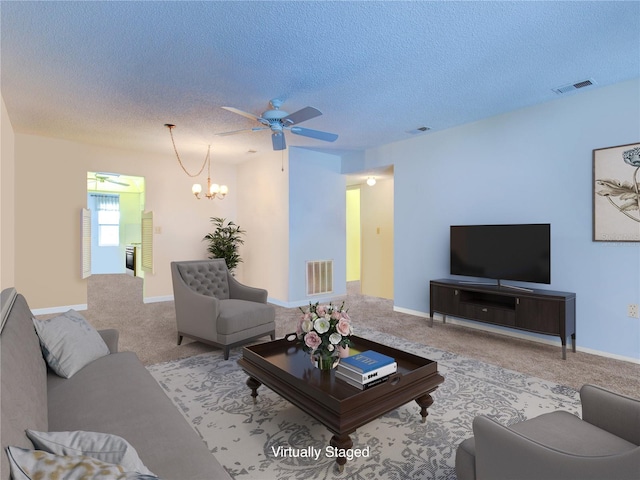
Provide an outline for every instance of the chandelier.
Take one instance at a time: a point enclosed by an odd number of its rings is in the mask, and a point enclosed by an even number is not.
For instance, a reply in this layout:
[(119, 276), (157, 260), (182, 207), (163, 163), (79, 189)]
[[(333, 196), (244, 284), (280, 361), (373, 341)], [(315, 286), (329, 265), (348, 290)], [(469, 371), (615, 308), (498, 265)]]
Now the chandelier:
[[(225, 185), (220, 185), (216, 183), (211, 183), (210, 170), (210, 166), (211, 162), (210, 157), (210, 144), (208, 147), (207, 153), (201, 168), (196, 174), (189, 173), (182, 162), (177, 150), (173, 136), (172, 130), (176, 126), (172, 124), (165, 124), (169, 131), (176, 156), (180, 166), (189, 177), (196, 177), (200, 175), (207, 166), (207, 188), (204, 194), (205, 197), (211, 200), (217, 198), (221, 200), (224, 199), (228, 192), (228, 187)], [(201, 199), (202, 185), (196, 182), (192, 187), (192, 192), (197, 199)]]

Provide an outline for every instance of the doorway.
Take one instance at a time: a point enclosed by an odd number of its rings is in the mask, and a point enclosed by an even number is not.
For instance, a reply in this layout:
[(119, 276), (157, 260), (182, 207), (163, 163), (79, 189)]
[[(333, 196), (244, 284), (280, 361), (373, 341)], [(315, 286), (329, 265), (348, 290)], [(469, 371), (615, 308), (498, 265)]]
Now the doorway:
[[(145, 202), (145, 177), (129, 176), (116, 173), (96, 172), (87, 172), (87, 207), (91, 212), (91, 274), (126, 274), (126, 253), (127, 247), (140, 248), (141, 242), (141, 215), (144, 210)], [(136, 269), (136, 276), (143, 276), (141, 269)]]
[[(394, 269), (394, 201), (394, 189), (393, 166), (382, 169), (348, 176), (347, 183), (347, 252), (346, 256), (347, 268), (347, 282), (359, 281), (361, 294), (382, 298), (393, 299)], [(372, 185), (366, 182), (372, 176), (375, 180)]]

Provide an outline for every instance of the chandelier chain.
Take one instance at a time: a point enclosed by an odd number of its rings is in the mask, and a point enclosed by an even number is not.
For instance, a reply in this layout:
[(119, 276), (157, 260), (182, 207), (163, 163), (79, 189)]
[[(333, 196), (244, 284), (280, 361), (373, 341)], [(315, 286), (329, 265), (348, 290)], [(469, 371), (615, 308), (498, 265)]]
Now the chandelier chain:
[(179, 164), (185, 173), (190, 177), (197, 177), (203, 172), (208, 160), (210, 157), (210, 145), (208, 146), (208, 150), (201, 168), (196, 174), (192, 174), (188, 172), (181, 159), (177, 150), (172, 132), (173, 126), (167, 125), (169, 129), (170, 134), (174, 151), (178, 160)]

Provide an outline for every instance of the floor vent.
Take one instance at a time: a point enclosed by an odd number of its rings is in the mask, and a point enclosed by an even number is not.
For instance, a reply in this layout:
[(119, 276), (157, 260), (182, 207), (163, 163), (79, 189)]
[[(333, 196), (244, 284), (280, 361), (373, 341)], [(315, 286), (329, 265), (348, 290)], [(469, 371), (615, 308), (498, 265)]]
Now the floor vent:
[(316, 295), (329, 293), (333, 292), (333, 260), (318, 260), (316, 261), (310, 261), (306, 262), (307, 282), (307, 295)]
[(554, 92), (558, 94), (563, 94), (583, 88), (596, 85), (596, 82), (592, 79), (589, 79), (567, 85), (553, 89)]

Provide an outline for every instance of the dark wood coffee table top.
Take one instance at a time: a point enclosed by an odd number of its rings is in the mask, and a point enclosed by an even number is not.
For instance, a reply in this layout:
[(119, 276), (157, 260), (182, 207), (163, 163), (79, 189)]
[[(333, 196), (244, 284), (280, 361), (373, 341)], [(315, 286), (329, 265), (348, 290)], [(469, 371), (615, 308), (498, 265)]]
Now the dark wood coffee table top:
[[(430, 395), (445, 379), (437, 372), (437, 362), (356, 336), (351, 337), (353, 344), (350, 354), (367, 350), (373, 350), (394, 358), (398, 365), (398, 371), (385, 382), (365, 390), (361, 390), (335, 378), (335, 371), (321, 371), (311, 363), (309, 355), (303, 351), (293, 335), (282, 339), (243, 348), (243, 356), (238, 362), (249, 376), (247, 384), (252, 390), (251, 394), (256, 400), (258, 387), (263, 384), (323, 424), (334, 434), (330, 444), (339, 449), (349, 449), (353, 445), (349, 435), (362, 426), (386, 413), (414, 400), (421, 408), (422, 421), (426, 420), (428, 407), (434, 402)], [(341, 455), (336, 459), (340, 470), (347, 459)]]

